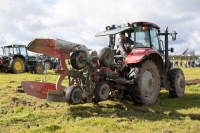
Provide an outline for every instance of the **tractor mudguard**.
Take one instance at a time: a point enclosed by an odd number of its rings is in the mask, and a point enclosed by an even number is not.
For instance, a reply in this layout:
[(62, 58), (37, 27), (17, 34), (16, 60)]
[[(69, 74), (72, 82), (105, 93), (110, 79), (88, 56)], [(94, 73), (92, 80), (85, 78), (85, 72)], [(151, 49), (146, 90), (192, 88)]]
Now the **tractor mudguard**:
[(161, 58), (161, 55), (156, 51), (152, 49), (148, 48), (135, 48), (137, 49), (133, 49), (128, 55), (125, 59), (124, 62), (125, 64), (138, 63), (140, 62), (146, 58), (150, 55), (153, 54), (158, 54)]

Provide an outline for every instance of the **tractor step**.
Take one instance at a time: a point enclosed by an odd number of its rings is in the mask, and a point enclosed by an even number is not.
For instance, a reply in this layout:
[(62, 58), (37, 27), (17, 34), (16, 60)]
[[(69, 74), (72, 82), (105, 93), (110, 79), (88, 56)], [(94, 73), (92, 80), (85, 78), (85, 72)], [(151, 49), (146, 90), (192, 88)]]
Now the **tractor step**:
[(47, 99), (47, 101), (60, 102), (66, 102), (65, 92), (61, 90), (48, 90)]

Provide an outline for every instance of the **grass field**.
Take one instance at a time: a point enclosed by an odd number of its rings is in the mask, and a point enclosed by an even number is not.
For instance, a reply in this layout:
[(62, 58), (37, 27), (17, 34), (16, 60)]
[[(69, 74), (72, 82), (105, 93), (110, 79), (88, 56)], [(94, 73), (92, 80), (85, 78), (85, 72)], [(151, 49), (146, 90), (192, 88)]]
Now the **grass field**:
[[(146, 106), (134, 106), (131, 100), (111, 101), (109, 100), (101, 102), (98, 105), (90, 103), (77, 105), (70, 105), (67, 103), (50, 102), (33, 97), (23, 93), (16, 92), (16, 87), (19, 86), (22, 80), (38, 81), (42, 79), (44, 80), (44, 75), (26, 73), (20, 74), (10, 74), (0, 73), (0, 98), (0, 132), (4, 133), (8, 132), (17, 133), (24, 133), (33, 132), (37, 133), (41, 132), (74, 133), (91, 133), (119, 133), (164, 133), (162, 132), (169, 133), (171, 132), (176, 133), (200, 133), (200, 84), (188, 86), (186, 86), (185, 95), (181, 98), (170, 98), (167, 90), (161, 90), (158, 101), (154, 105)], [(200, 67), (198, 68), (182, 68), (184, 72), (186, 80), (200, 78)], [(47, 81), (50, 82), (55, 83), (58, 75), (51, 71), (47, 71)], [(67, 86), (67, 78), (63, 83), (63, 85)]]

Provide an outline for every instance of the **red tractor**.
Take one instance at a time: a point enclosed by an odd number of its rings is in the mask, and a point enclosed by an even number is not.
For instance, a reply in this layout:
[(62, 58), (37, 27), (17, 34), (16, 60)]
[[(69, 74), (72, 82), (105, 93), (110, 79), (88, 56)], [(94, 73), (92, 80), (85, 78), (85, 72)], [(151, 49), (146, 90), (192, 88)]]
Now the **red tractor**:
[[(128, 80), (133, 80), (135, 84), (122, 84), (119, 82), (117, 83), (110, 80), (109, 81), (110, 90), (114, 90), (119, 98), (125, 95), (130, 95), (135, 104), (140, 105), (147, 105), (155, 103), (157, 100), (161, 89), (164, 88), (169, 91), (170, 97), (181, 97), (184, 95), (185, 87), (185, 78), (182, 70), (178, 68), (171, 69), (171, 64), (168, 58), (168, 35), (172, 35), (172, 40), (176, 40), (176, 32), (168, 33), (168, 27), (163, 34), (160, 31), (160, 27), (154, 23), (146, 22), (135, 22), (131, 23), (118, 25), (107, 26), (105, 31), (97, 34), (96, 36), (109, 36), (109, 47), (114, 53), (114, 60), (110, 67), (111, 70), (118, 73), (118, 77)], [(121, 32), (125, 32), (128, 38), (135, 42), (129, 47), (133, 50), (125, 57), (116, 54), (116, 35)], [(164, 36), (165, 48), (163, 42), (160, 38), (160, 36)], [(173, 53), (173, 47), (169, 50)]]

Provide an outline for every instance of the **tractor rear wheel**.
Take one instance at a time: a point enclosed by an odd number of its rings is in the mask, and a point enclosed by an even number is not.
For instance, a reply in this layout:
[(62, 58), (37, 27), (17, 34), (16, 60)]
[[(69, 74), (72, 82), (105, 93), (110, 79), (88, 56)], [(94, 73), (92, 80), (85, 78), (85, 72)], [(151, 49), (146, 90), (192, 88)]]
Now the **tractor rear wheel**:
[(87, 56), (86, 52), (85, 52), (81, 50), (75, 50), (77, 51), (73, 52), (70, 58), (70, 61), (73, 68), (79, 70), (84, 68), (86, 64), (86, 62), (81, 60), (87, 57)]
[(41, 63), (37, 63), (35, 66), (34, 71), (35, 73), (42, 74), (44, 71), (44, 67)]
[(133, 100), (136, 105), (149, 105), (154, 103), (157, 101), (160, 90), (160, 78), (159, 71), (157, 67), (153, 61), (148, 60), (144, 62), (143, 62), (140, 67), (139, 70), (135, 69), (136, 70), (137, 70), (135, 77), (134, 75), (135, 80), (135, 84), (133, 85), (133, 89), (131, 92), (131, 96)]
[(94, 93), (96, 101), (99, 102), (105, 100), (109, 97), (110, 89), (108, 84), (104, 82), (101, 82), (97, 84), (94, 90)]
[(174, 68), (176, 69), (171, 69), (169, 73), (169, 79), (172, 89), (173, 90), (169, 90), (169, 93), (171, 97), (177, 97), (175, 98), (182, 97), (184, 95), (185, 87), (185, 78), (182, 70), (178, 68)]
[(102, 66), (106, 67), (111, 65), (113, 61), (114, 57), (113, 51), (109, 48), (107, 47), (104, 48), (100, 50), (102, 51), (99, 52), (99, 56), (97, 57), (99, 57), (99, 61)]
[(15, 73), (21, 73), (25, 72), (25, 67), (26, 69), (25, 64), (25, 62), (22, 58), (18, 57), (17, 57), (13, 59), (12, 72)]
[(70, 86), (66, 91), (66, 100), (71, 104), (76, 104), (81, 103), (82, 99), (81, 100), (81, 96), (83, 92), (80, 86), (76, 85), (72, 85), (74, 86)]

